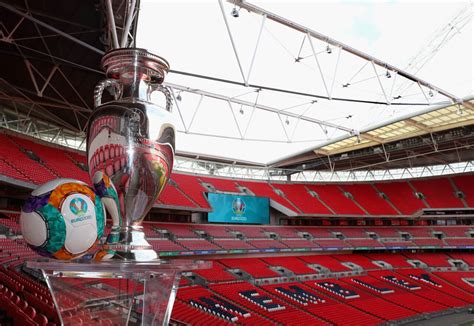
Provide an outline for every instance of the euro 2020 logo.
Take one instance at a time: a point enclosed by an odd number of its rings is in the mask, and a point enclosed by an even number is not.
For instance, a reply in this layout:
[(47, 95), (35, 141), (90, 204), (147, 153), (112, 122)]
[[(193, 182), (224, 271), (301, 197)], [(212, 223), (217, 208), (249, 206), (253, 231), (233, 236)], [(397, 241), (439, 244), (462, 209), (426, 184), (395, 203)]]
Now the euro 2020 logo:
[(232, 205), (232, 209), (234, 213), (235, 214), (239, 216), (243, 215), (245, 213), (246, 205), (244, 201), (240, 198), (239, 197), (235, 199), (234, 198)]
[(82, 216), (86, 214), (87, 210), (87, 205), (86, 201), (81, 198), (74, 198), (70, 203), (70, 210), (77, 216)]

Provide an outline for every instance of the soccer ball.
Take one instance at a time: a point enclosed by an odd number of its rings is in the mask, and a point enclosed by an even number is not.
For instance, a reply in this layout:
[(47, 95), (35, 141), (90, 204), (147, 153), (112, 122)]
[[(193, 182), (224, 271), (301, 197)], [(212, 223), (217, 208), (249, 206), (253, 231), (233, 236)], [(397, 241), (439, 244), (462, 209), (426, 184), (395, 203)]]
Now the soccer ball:
[(73, 179), (56, 179), (42, 185), (32, 192), (22, 209), (20, 222), (23, 238), (31, 248), (41, 255), (53, 258), (67, 260), (81, 256), (94, 246), (103, 235), (105, 223), (105, 211), (101, 200), (87, 184)]
[(122, 200), (122, 205), (118, 193), (114, 185), (108, 176), (101, 171), (97, 171), (94, 175), (92, 179), (95, 192), (101, 199), (102, 203), (104, 207), (110, 215), (112, 219), (112, 229), (117, 228), (121, 226), (122, 222), (123, 202), (123, 197)]

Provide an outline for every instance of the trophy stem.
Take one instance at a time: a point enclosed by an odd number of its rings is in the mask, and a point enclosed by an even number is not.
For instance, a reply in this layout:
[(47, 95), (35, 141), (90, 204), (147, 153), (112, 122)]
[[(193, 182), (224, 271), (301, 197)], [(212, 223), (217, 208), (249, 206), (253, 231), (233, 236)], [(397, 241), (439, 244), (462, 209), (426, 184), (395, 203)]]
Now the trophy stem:
[(144, 261), (152, 261), (158, 259), (158, 254), (154, 251), (152, 247), (145, 238), (145, 234), (142, 226), (134, 225), (130, 226), (125, 226), (113, 228), (107, 238), (106, 242), (102, 247), (100, 251), (96, 253), (95, 258), (97, 260), (121, 260)]

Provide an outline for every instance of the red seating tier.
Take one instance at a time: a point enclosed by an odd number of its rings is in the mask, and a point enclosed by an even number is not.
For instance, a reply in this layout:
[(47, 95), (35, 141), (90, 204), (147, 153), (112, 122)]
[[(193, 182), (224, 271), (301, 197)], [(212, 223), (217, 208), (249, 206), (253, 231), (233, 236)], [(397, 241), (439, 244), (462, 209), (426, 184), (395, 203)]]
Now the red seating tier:
[(222, 259), (218, 261), (229, 268), (237, 268), (242, 270), (246, 272), (256, 278), (261, 278), (276, 277), (280, 275), (268, 268), (268, 264), (267, 264), (260, 260), (256, 258), (244, 258), (240, 259)]
[(465, 199), (469, 207), (474, 208), (474, 190), (472, 186), (474, 183), (474, 175), (464, 175), (460, 176), (457, 176), (452, 178), (453, 182), (457, 186), (458, 190), (464, 193)]
[(283, 197), (277, 194), (272, 187), (268, 183), (247, 181), (239, 180), (238, 184), (247, 188), (255, 194), (256, 196), (267, 197), (271, 199), (277, 203), (283, 206), (292, 211), (298, 211), (298, 209), (291, 203)]
[(291, 202), (298, 206), (299, 209), (305, 214), (331, 214), (333, 213), (316, 198), (310, 195), (304, 185), (300, 184), (273, 184), (274, 187), (281, 190)]
[(405, 182), (388, 182), (386, 183), (377, 183), (376, 188), (386, 194), (389, 199), (399, 210), (403, 214), (410, 215), (426, 207), (423, 202), (423, 201), (415, 197), (413, 189)]
[(360, 184), (346, 185), (342, 185), (342, 189), (352, 194), (354, 198), (360, 205), (366, 209), (369, 214), (374, 215), (397, 215), (397, 213), (387, 201), (380, 196), (370, 184)]
[(234, 180), (227, 179), (221, 178), (212, 178), (201, 176), (199, 176), (199, 179), (204, 182), (208, 183), (214, 186), (218, 191), (236, 193), (240, 193), (240, 190), (237, 188)]
[(417, 180), (410, 181), (417, 191), (422, 193), (426, 201), (431, 208), (455, 208), (464, 207), (463, 203), (455, 196), (455, 192), (450, 182), (447, 178), (441, 178), (437, 179)]
[(336, 214), (365, 215), (365, 213), (350, 199), (345, 196), (341, 190), (337, 185), (309, 185), (308, 183), (307, 187), (318, 194), (320, 200), (321, 200), (335, 211)]

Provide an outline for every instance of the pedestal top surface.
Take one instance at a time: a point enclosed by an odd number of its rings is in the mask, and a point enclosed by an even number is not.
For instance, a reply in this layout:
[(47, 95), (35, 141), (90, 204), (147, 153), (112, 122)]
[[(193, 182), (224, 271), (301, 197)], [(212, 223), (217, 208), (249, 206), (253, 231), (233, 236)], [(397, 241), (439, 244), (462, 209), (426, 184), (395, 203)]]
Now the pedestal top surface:
[(66, 271), (101, 272), (146, 272), (170, 270), (179, 271), (187, 271), (199, 269), (208, 269), (212, 267), (212, 263), (208, 261), (179, 259), (169, 260), (157, 259), (157, 260), (142, 262), (144, 261), (104, 261), (100, 262), (76, 260), (72, 261), (68, 261), (49, 259), (36, 259), (38, 260), (27, 261), (25, 265), (29, 268), (34, 269), (61, 271), (68, 272)]

